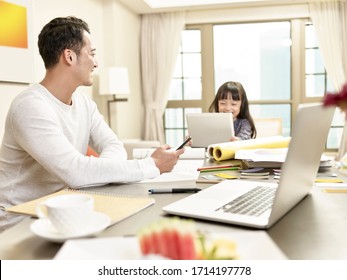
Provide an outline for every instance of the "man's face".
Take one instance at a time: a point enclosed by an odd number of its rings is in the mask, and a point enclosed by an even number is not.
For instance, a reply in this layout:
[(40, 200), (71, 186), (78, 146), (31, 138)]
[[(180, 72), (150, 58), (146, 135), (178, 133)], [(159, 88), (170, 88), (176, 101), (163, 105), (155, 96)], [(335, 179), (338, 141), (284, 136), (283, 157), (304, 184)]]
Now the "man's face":
[(81, 81), (81, 85), (87, 86), (91, 86), (93, 81), (93, 73), (94, 69), (98, 66), (95, 56), (96, 56), (96, 50), (92, 43), (91, 37), (89, 33), (85, 31), (83, 36), (85, 44), (81, 50), (79, 56), (77, 57), (76, 68), (76, 73)]

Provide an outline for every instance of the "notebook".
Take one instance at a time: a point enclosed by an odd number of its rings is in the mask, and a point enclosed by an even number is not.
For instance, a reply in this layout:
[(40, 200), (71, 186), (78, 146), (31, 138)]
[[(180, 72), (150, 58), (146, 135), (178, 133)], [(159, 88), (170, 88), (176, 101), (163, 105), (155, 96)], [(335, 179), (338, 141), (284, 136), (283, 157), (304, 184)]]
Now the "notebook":
[(155, 202), (153, 198), (148, 197), (144, 196), (129, 196), (106, 193), (102, 193), (82, 190), (65, 189), (55, 193), (24, 203), (7, 208), (6, 210), (11, 212), (30, 215), (36, 217), (36, 205), (40, 202), (45, 200), (51, 197), (66, 194), (81, 193), (85, 193), (94, 196), (94, 207), (95, 211), (101, 212), (108, 215), (111, 219), (111, 224), (114, 224), (138, 212), (151, 205)]
[(187, 113), (186, 116), (188, 131), (189, 134), (192, 138), (192, 147), (199, 148), (207, 148), (211, 144), (225, 142), (229, 141), (234, 135), (234, 131), (233, 118), (232, 113)]
[[(297, 111), (292, 133), (292, 138), (288, 148), (286, 159), (282, 166), (281, 176), (279, 182), (261, 182), (246, 180), (226, 180), (164, 207), (163, 211), (170, 214), (196, 218), (256, 228), (269, 228), (302, 200), (311, 191), (319, 166), (321, 156), (323, 152), (335, 109), (322, 107), (320, 104), (307, 104), (299, 106)], [(239, 202), (238, 206), (233, 205), (234, 201), (243, 199), (246, 193), (258, 193), (258, 188), (267, 190), (273, 193), (268, 195), (270, 202), (268, 208), (263, 209), (259, 215), (249, 214), (244, 214), (241, 208), (245, 207), (245, 203)], [(258, 210), (253, 205), (251, 210)], [(246, 199), (248, 203), (251, 200)]]

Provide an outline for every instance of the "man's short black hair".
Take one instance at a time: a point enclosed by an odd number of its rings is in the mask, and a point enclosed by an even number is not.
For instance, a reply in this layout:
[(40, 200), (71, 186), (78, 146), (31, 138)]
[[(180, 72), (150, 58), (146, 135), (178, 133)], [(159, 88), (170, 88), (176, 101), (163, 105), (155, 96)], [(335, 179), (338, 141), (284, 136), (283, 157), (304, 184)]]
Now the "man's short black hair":
[(44, 27), (38, 37), (38, 45), (40, 54), (44, 62), (46, 69), (50, 68), (54, 66), (58, 63), (60, 55), (62, 54), (65, 49), (70, 49), (74, 51), (78, 56), (81, 50), (85, 43), (83, 39), (83, 35), (84, 31), (90, 33), (90, 31), (87, 23), (80, 19), (72, 16), (67, 17), (59, 17), (52, 20), (47, 24)]

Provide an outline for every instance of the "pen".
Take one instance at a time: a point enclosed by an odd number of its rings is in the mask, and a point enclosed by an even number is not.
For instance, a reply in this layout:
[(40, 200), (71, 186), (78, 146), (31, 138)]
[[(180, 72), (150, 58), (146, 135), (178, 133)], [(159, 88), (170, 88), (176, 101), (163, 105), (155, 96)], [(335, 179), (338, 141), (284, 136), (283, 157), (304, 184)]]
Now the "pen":
[(347, 189), (323, 189), (323, 192), (332, 193), (347, 193)]
[(198, 170), (201, 172), (212, 172), (216, 171), (231, 170), (240, 170), (240, 168), (238, 167), (230, 167), (228, 168), (218, 168), (210, 169)]
[(315, 179), (315, 183), (343, 183), (343, 180), (341, 179), (327, 179), (321, 178), (323, 179)]
[(148, 190), (149, 193), (154, 194), (174, 193), (182, 193), (193, 192), (197, 192), (201, 190), (202, 189), (196, 188), (173, 188), (171, 189), (152, 189)]

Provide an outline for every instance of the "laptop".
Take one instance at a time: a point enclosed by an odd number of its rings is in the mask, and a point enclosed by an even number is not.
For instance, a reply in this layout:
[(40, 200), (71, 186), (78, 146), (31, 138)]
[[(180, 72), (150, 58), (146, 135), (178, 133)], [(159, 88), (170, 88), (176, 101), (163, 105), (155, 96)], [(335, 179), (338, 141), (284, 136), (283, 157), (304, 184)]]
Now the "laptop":
[[(327, 137), (335, 110), (333, 107), (324, 107), (320, 104), (306, 104), (299, 106), (296, 115), (292, 132), (292, 138), (288, 148), (286, 159), (282, 166), (281, 176), (279, 182), (261, 182), (246, 180), (227, 180), (207, 188), (197, 193), (163, 207), (165, 213), (244, 226), (255, 228), (269, 228), (304, 198), (308, 195), (312, 188), (319, 167), (321, 156), (324, 150)], [(247, 206), (250, 201), (249, 195), (256, 195), (263, 192), (266, 192), (264, 206), (259, 204)]]
[(211, 144), (227, 142), (234, 136), (234, 132), (233, 117), (232, 113), (187, 113), (186, 116), (188, 131), (189, 135), (192, 139), (192, 147), (201, 148), (207, 148)]

